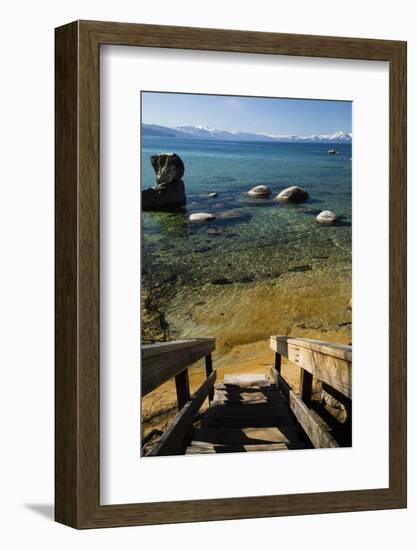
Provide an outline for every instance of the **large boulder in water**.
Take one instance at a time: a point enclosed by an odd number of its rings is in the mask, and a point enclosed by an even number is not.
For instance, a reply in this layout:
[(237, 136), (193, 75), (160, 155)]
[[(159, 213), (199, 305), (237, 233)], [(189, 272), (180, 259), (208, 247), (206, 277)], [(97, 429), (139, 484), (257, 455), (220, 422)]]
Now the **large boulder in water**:
[(309, 196), (308, 192), (301, 188), (297, 186), (292, 186), (285, 189), (278, 194), (276, 198), (279, 202), (284, 203), (302, 203), (308, 200)]
[(184, 173), (184, 164), (180, 157), (174, 153), (163, 153), (151, 156), (150, 160), (156, 175), (157, 185), (142, 191), (142, 210), (172, 210), (184, 206), (186, 202), (185, 188), (184, 183), (181, 179)]
[(174, 153), (160, 153), (160, 154), (151, 156), (150, 160), (156, 175), (157, 184), (160, 185), (168, 184), (173, 182), (181, 180), (184, 174), (184, 164), (180, 157)]
[(149, 188), (142, 191), (142, 210), (173, 210), (181, 207), (186, 204), (185, 188), (183, 180), (181, 180), (165, 185), (158, 185), (152, 188)]
[(248, 195), (249, 195), (256, 198), (265, 198), (271, 195), (271, 191), (268, 186), (264, 185), (258, 185), (250, 190), (249, 192), (248, 190)]

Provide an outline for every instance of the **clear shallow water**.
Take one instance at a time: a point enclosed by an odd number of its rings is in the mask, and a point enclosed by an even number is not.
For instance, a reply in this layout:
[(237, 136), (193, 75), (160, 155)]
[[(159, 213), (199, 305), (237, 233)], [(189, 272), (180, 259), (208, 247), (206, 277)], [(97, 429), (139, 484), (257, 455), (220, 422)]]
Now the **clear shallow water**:
[[(235, 285), (250, 285), (263, 284), (268, 280), (285, 279), (288, 274), (315, 272), (318, 278), (324, 276), (329, 279), (350, 269), (351, 257), (351, 144), (250, 143), (224, 142), (158, 137), (144, 137), (142, 143), (142, 188), (153, 186), (156, 178), (148, 157), (161, 152), (173, 151), (181, 157), (185, 165), (184, 181), (187, 195), (187, 206), (183, 213), (142, 212), (142, 282), (144, 290), (151, 289), (163, 310), (169, 313), (171, 300), (176, 302), (174, 329), (180, 334), (181, 314), (178, 310), (178, 304), (184, 301), (184, 307), (189, 307), (189, 297), (203, 288), (213, 289), (213, 298), (219, 286), (211, 284), (215, 279), (226, 278)], [(301, 205), (279, 205), (273, 199), (280, 191), (291, 185), (299, 185), (310, 193), (309, 201)], [(343, 217), (336, 226), (322, 226), (316, 223), (314, 214), (304, 212), (305, 208), (330, 209)], [(272, 189), (272, 199), (252, 199), (246, 194), (250, 188), (265, 183)], [(212, 212), (223, 217), (210, 223), (192, 224), (187, 219), (194, 212)], [(330, 147), (341, 152), (337, 155), (326, 154)], [(218, 192), (217, 198), (207, 198), (208, 192)]]

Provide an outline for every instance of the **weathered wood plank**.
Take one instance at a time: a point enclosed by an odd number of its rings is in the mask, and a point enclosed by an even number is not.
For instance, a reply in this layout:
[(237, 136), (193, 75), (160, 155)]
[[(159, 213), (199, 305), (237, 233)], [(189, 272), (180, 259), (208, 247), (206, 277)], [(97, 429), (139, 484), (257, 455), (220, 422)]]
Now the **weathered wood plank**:
[(229, 393), (242, 392), (242, 391), (247, 392), (261, 392), (266, 394), (264, 395), (272, 394), (270, 393), (275, 393), (275, 390), (268, 381), (268, 385), (264, 386), (260, 386), (256, 385), (255, 386), (245, 385), (236, 385), (220, 383), (216, 384), (215, 389), (216, 391), (221, 390), (225, 391)]
[(175, 378), (176, 389), (178, 410), (181, 410), (190, 399), (190, 391), (188, 370), (187, 368), (176, 375)]
[(330, 356), (304, 348), (293, 348), (289, 345), (289, 359), (319, 379), (333, 387), (351, 399), (352, 394), (352, 366), (350, 362)]
[(279, 374), (275, 368), (271, 368), (270, 370), (271, 378), (273, 379), (274, 383), (279, 390), (280, 390), (281, 394), (283, 394), (286, 401), (288, 404), (289, 397), (289, 393), (292, 389), (292, 388), (284, 378)]
[[(284, 357), (288, 357), (288, 342), (289, 338), (287, 337), (275, 336), (270, 336), (270, 346), (273, 351), (281, 357), (284, 356)], [(278, 371), (279, 373), (279, 369), (275, 369)]]
[(275, 355), (275, 368), (280, 374), (281, 370), (281, 361), (282, 357), (281, 354), (276, 352)]
[(181, 410), (171, 425), (164, 433), (161, 438), (153, 448), (148, 456), (164, 456), (176, 454), (180, 454), (184, 453), (183, 442), (184, 439), (191, 429), (193, 421), (198, 411), (214, 386), (216, 378), (216, 371), (214, 370), (199, 389), (186, 404)]
[(287, 357), (287, 350), (286, 346), (290, 344), (299, 347), (303, 347), (315, 351), (351, 362), (352, 362), (352, 346), (318, 340), (303, 338), (299, 338), (283, 336), (270, 336), (270, 342), (271, 348), (276, 352), (281, 354)]
[(351, 399), (352, 394), (352, 376), (351, 353), (351, 347), (312, 340), (294, 339), (282, 337), (271, 337), (271, 345), (272, 349), (285, 355), (288, 359), (307, 371), (314, 376), (338, 390), (338, 391)]
[[(206, 373), (207, 379), (213, 371), (212, 358), (211, 352), (210, 354), (209, 354), (205, 356)], [(209, 401), (210, 403), (213, 399), (214, 395), (214, 389), (212, 389), (209, 394)]]
[(193, 347), (197, 344), (206, 343), (211, 347), (212, 352), (215, 348), (215, 338), (195, 338), (193, 339), (185, 339), (166, 342), (158, 342), (151, 344), (147, 344), (142, 346), (142, 357), (146, 359), (155, 355), (159, 355), (165, 353), (169, 353), (173, 351), (177, 351), (188, 348)]
[(210, 444), (201, 442), (200, 444), (194, 444), (186, 448), (186, 455), (210, 454), (225, 453), (269, 451), (273, 451), (301, 449), (305, 449), (306, 447), (305, 443), (301, 442), (296, 442), (288, 444), (284, 443), (261, 444), (257, 445), (256, 444), (248, 445), (222, 445)]
[(267, 387), (271, 385), (264, 374), (225, 374), (223, 382), (225, 386), (232, 385), (238, 386), (243, 388), (246, 387)]
[(231, 403), (227, 405), (213, 403), (205, 413), (205, 416), (213, 418), (216, 417), (236, 416), (237, 417), (242, 416), (256, 418), (262, 417), (263, 418), (272, 417), (277, 415), (284, 415), (289, 412), (288, 406), (285, 402), (283, 398), (266, 403), (259, 403), (250, 407), (237, 403)]
[(241, 392), (229, 392), (226, 390), (215, 389), (214, 398), (212, 402), (212, 406), (223, 405), (234, 405), (238, 404), (243, 406), (250, 405), (276, 403), (279, 399), (279, 394), (270, 392), (268, 393), (263, 391), (247, 392), (243, 388)]
[(272, 369), (278, 382), (278, 386), (288, 401), (290, 407), (301, 426), (309, 438), (315, 448), (328, 448), (339, 447), (339, 445), (325, 427), (324, 422), (322, 422), (316, 413), (310, 409), (290, 387), (283, 377), (273, 369)]
[(141, 394), (144, 396), (194, 363), (212, 352), (215, 347), (215, 339), (196, 339), (192, 341), (181, 341), (177, 344), (173, 342), (157, 344), (142, 347), (141, 388)]
[(282, 426), (281, 428), (275, 427), (264, 427), (232, 428), (204, 428), (194, 431), (193, 438), (192, 446), (196, 443), (204, 442), (216, 444), (238, 445), (272, 443), (285, 443), (289, 444), (299, 441), (299, 437), (297, 428), (290, 426)]
[(282, 415), (268, 416), (267, 417), (257, 416), (231, 416), (211, 417), (207, 417), (207, 415), (203, 415), (202, 422), (202, 428), (237, 428), (241, 429), (250, 428), (288, 427), (296, 427), (296, 422), (293, 415), (287, 414)]
[(302, 368), (300, 374), (300, 394), (301, 398), (304, 402), (308, 404), (311, 400), (312, 394), (312, 387), (313, 377), (311, 373), (306, 370)]

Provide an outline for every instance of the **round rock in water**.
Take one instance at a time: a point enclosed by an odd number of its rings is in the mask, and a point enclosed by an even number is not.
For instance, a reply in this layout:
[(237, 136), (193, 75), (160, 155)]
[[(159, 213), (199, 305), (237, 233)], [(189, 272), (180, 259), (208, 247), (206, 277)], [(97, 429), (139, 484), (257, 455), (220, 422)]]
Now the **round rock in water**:
[(317, 222), (319, 223), (326, 224), (330, 224), (334, 223), (337, 219), (337, 215), (332, 211), (328, 210), (325, 210), (320, 213), (316, 218)]
[(211, 213), (195, 213), (190, 215), (189, 220), (189, 221), (194, 222), (200, 222), (211, 221), (216, 219), (215, 215)]
[(234, 220), (241, 219), (248, 216), (243, 210), (233, 209), (229, 210), (227, 210), (222, 212), (217, 215), (218, 218), (224, 220)]
[(278, 194), (276, 198), (279, 202), (284, 203), (302, 203), (308, 200), (309, 196), (308, 192), (301, 188), (297, 186), (292, 186), (285, 189)]
[(160, 153), (160, 154), (151, 156), (150, 160), (155, 172), (158, 185), (168, 184), (180, 180), (184, 174), (184, 164), (180, 157), (174, 153)]
[(260, 185), (251, 189), (248, 193), (248, 195), (253, 196), (251, 197), (263, 198), (267, 197), (271, 195), (271, 191), (268, 186), (264, 185)]

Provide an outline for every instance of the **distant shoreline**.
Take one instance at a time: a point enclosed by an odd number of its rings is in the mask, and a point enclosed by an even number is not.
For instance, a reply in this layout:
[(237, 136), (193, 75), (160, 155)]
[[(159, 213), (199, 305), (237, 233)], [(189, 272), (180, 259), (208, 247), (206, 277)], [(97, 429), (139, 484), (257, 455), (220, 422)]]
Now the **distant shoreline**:
[(168, 127), (159, 125), (142, 123), (141, 132), (142, 137), (194, 139), (201, 139), (215, 141), (251, 142), (278, 143), (318, 143), (329, 144), (352, 143), (352, 133), (339, 130), (330, 134), (316, 134), (308, 136), (294, 135), (270, 135), (258, 133), (242, 132), (233, 132), (211, 128), (198, 126), (186, 126)]

